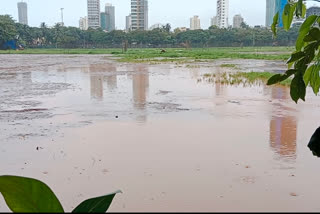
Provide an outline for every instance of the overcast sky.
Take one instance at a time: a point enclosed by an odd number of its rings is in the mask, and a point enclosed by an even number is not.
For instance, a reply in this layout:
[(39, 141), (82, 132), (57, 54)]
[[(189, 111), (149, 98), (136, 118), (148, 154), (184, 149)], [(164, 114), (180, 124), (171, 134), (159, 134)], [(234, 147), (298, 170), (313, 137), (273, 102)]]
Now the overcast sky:
[[(216, 0), (198, 0), (194, 1), (188, 0), (149, 0), (149, 26), (158, 23), (170, 23), (173, 28), (180, 27), (189, 27), (190, 23), (190, 17), (197, 14), (201, 20), (201, 28), (208, 28), (210, 24), (210, 18), (216, 14)], [(29, 26), (39, 26), (41, 22), (46, 22), (50, 27), (61, 20), (60, 8), (64, 8), (64, 19), (65, 25), (78, 27), (79, 18), (87, 15), (86, 4), (87, 0), (23, 0), (28, 3), (28, 10)], [(232, 24), (232, 17), (236, 14), (241, 14), (247, 23), (252, 26), (265, 24), (265, 14), (266, 0), (230, 0), (229, 24)], [(104, 8), (105, 3), (111, 3), (115, 6), (116, 14), (116, 29), (125, 29), (125, 16), (130, 13), (130, 0), (101, 0), (101, 8)], [(7, 14), (13, 15), (14, 19), (18, 20), (18, 15), (17, 2), (22, 0), (0, 0), (0, 15)]]

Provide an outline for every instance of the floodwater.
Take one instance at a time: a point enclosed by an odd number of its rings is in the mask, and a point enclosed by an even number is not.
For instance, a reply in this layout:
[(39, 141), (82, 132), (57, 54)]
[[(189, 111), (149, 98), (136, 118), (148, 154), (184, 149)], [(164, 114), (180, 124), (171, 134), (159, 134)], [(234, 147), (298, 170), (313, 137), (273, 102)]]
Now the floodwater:
[[(307, 102), (296, 104), (290, 99), (289, 88), (278, 86), (268, 87), (261, 84), (248, 87), (214, 84), (201, 79), (203, 74), (236, 70), (231, 68), (222, 68), (220, 64), (235, 64), (240, 71), (286, 70), (282, 61), (242, 60), (221, 60), (188, 65), (165, 64), (159, 65), (117, 63), (110, 56), (18, 55), (0, 55), (0, 173), (37, 178), (47, 183), (59, 197), (66, 211), (70, 211), (83, 200), (120, 190), (124, 193), (116, 195), (110, 210), (115, 212), (130, 211), (319, 211), (317, 184), (320, 179), (320, 159), (313, 156), (307, 146), (311, 136), (319, 124), (320, 100), (308, 89)], [(0, 198), (0, 211), (8, 211), (4, 201)]]

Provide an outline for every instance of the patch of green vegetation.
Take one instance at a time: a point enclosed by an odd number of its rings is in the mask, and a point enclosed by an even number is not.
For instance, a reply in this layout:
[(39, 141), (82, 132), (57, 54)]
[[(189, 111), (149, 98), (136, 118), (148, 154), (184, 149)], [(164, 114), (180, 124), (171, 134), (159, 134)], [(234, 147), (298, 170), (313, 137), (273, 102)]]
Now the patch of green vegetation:
[(150, 63), (150, 61), (157, 61), (165, 62), (164, 58), (165, 59), (171, 59), (167, 62), (180, 60), (182, 57), (186, 60), (196, 60), (194, 61), (203, 60), (228, 59), (251, 59), (274, 60), (287, 60), (290, 55), (282, 52), (283, 48), (275, 47), (274, 48), (268, 47), (267, 49), (261, 48), (259, 52), (267, 52), (271, 49), (274, 54), (257, 54), (255, 49), (251, 48), (209, 48), (187, 49), (174, 49), (176, 48), (166, 49), (166, 53), (161, 53), (160, 49), (131, 49), (125, 53), (115, 54), (123, 59), (120, 60), (123, 62), (141, 62), (141, 59), (148, 59)]
[[(241, 85), (239, 84), (246, 85), (250, 85), (262, 83), (266, 83), (270, 77), (271, 77), (275, 74), (271, 72), (243, 72), (231, 73), (223, 72), (225, 73), (217, 74), (205, 74), (203, 75), (204, 79), (205, 80), (209, 82), (213, 82), (217, 83), (233, 85)], [(292, 79), (288, 79), (278, 84), (285, 86), (290, 86)]]
[[(172, 48), (166, 49), (166, 53), (161, 53), (161, 49), (154, 48), (142, 49), (129, 49), (126, 53), (122, 52), (122, 49), (27, 49), (20, 51), (15, 51), (11, 50), (5, 51), (0, 51), (0, 54), (110, 54), (116, 57), (120, 57), (119, 61), (122, 62), (145, 63), (160, 63), (179, 62), (183, 61), (187, 62), (192, 61), (203, 62), (204, 60), (227, 59), (252, 59), (275, 60), (287, 60), (291, 54), (284, 54), (283, 52), (293, 48), (289, 47), (246, 47), (244, 48), (196, 48), (192, 49)], [(260, 54), (260, 52), (271, 52), (274, 54)]]
[(234, 68), (237, 66), (234, 64), (223, 64), (219, 67), (226, 68)]

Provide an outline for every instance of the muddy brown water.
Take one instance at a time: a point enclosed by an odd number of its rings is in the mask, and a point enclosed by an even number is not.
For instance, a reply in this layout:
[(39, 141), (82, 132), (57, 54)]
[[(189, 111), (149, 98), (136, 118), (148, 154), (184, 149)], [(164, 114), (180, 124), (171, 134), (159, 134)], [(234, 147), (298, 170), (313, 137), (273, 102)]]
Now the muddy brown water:
[[(313, 156), (307, 147), (311, 135), (319, 125), (320, 100), (308, 89), (307, 101), (297, 105), (291, 101), (288, 88), (280, 86), (267, 87), (262, 84), (248, 87), (221, 85), (198, 80), (203, 74), (236, 70), (232, 68), (221, 68), (220, 64), (236, 64), (239, 71), (280, 71), (286, 69), (282, 61), (242, 60), (222, 60), (200, 63), (196, 66), (168, 64), (157, 65), (117, 63), (108, 56), (94, 56), (0, 55), (0, 173), (37, 178), (45, 182), (56, 192), (66, 211), (70, 211), (80, 202), (90, 197), (100, 196), (120, 189), (123, 193), (116, 196), (109, 211), (301, 211), (319, 211), (317, 184), (320, 179), (320, 160)], [(8, 211), (1, 197), (0, 211)]]

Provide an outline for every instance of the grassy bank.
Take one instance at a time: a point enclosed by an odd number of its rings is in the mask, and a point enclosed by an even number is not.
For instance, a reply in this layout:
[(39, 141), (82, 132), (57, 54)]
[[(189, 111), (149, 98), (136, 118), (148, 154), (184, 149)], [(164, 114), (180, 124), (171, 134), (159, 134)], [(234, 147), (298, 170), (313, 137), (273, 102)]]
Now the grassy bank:
[(112, 54), (113, 52), (117, 52), (117, 53), (122, 50), (118, 49), (27, 49), (20, 51), (11, 50), (3, 51), (5, 50), (0, 50), (0, 54)]
[(161, 49), (154, 48), (146, 49), (130, 49), (124, 54), (121, 49), (28, 49), (21, 51), (0, 51), (0, 54), (111, 54), (118, 57), (121, 57), (120, 61), (125, 62), (142, 62), (146, 63), (151, 62), (172, 62), (184, 60), (208, 60), (229, 58), (232, 59), (253, 59), (276, 60), (287, 60), (294, 49), (293, 47), (246, 47), (242, 48), (206, 48), (184, 49), (178, 49), (174, 48), (166, 49), (166, 53), (161, 53)]

